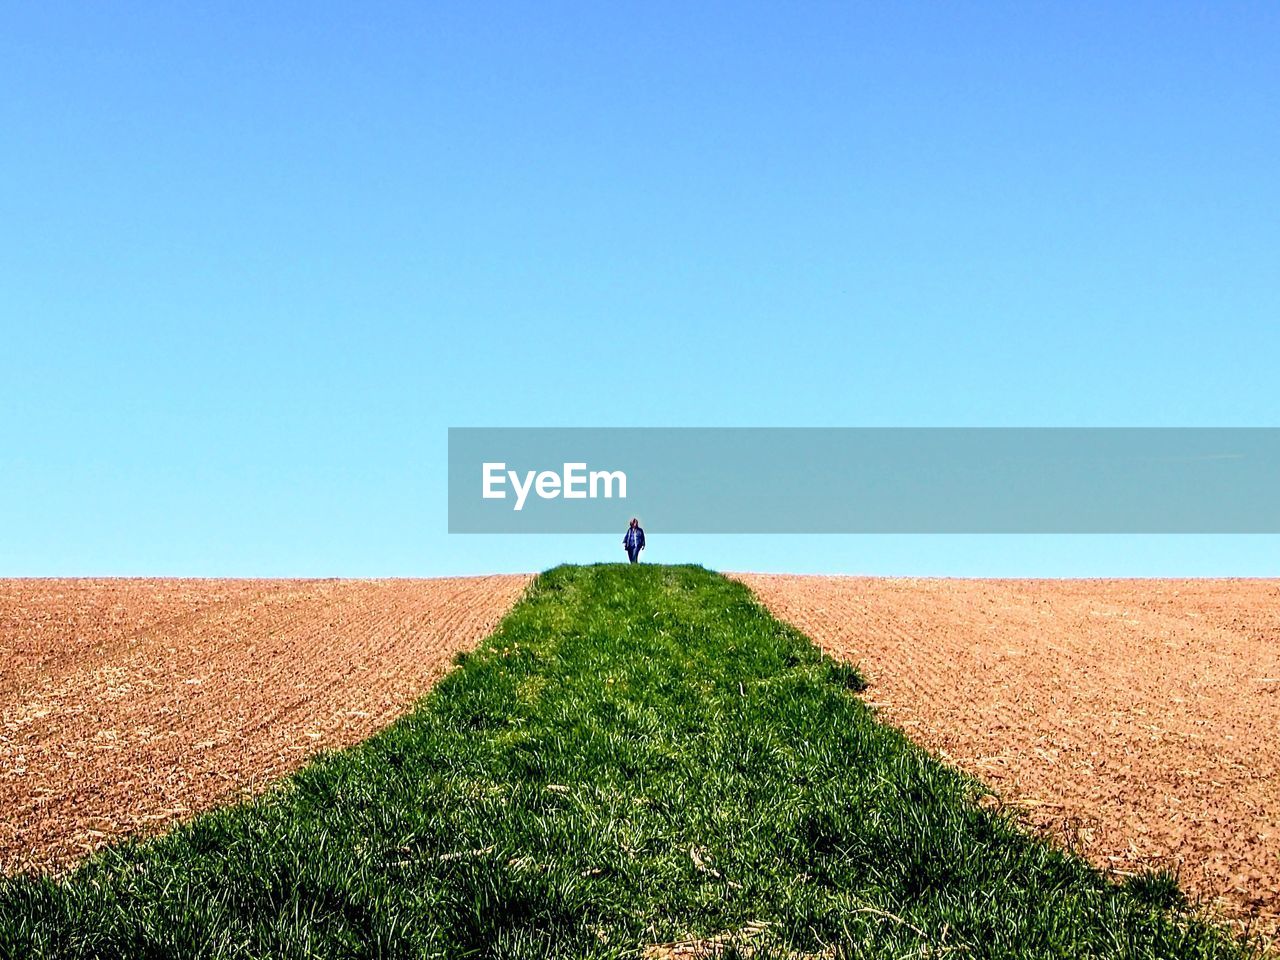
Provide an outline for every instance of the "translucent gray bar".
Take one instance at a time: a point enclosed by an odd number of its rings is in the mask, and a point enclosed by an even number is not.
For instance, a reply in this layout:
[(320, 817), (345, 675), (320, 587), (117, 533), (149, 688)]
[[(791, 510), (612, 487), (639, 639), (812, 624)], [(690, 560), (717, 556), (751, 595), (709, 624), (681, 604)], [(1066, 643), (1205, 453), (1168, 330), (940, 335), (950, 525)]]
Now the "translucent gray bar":
[[(1280, 533), (1280, 428), (991, 428), (450, 428), (449, 433), (449, 532), (454, 533), (619, 533), (630, 516), (639, 516), (650, 530), (681, 533)], [(484, 497), (485, 463), (489, 463), (490, 497)], [(625, 473), (625, 498), (615, 474)], [(518, 487), (527, 492), (518, 510)]]

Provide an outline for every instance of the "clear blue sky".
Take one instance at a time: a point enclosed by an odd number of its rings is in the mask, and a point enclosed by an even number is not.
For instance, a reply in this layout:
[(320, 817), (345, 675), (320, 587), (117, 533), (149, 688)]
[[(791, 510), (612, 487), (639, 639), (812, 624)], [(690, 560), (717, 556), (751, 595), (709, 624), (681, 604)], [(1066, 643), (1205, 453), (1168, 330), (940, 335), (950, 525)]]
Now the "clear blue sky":
[[(426, 575), (543, 568), (561, 560), (617, 559), (617, 538), (451, 537), (446, 533), (445, 456), (447, 426), (683, 425), (1280, 426), (1280, 124), (1280, 8), (1273, 4), (207, 4), (15, 4), (0, 37), (0, 574)], [(1280, 538), (666, 537), (649, 517), (652, 560), (696, 560), (718, 568), (936, 574), (1280, 574)]]

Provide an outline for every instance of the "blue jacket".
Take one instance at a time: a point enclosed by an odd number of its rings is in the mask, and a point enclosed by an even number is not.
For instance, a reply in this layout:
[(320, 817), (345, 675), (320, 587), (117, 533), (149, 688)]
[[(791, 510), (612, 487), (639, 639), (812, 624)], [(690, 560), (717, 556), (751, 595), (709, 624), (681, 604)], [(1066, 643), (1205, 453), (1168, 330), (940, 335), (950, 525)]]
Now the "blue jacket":
[(624, 537), (623, 544), (629, 550), (645, 548), (645, 537), (643, 529), (638, 526), (634, 527), (629, 527)]

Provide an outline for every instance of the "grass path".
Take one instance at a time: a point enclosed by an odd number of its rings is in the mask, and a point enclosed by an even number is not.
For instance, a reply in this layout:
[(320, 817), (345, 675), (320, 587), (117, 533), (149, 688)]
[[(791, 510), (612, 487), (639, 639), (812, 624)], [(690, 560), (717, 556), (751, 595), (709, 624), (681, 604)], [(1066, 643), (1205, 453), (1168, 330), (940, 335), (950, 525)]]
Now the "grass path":
[(1214, 931), (1159, 904), (1177, 898), (1158, 880), (1122, 888), (977, 806), (978, 785), (947, 769), (873, 718), (854, 695), (857, 673), (826, 660), (797, 632), (769, 616), (742, 586), (697, 567), (560, 567), (542, 576), (489, 640), (400, 722), (358, 747), (323, 757), (256, 802), (206, 815), (160, 840), (107, 850), (61, 881), (23, 878), (0, 881), (0, 957), (633, 957), (671, 954), (655, 945), (720, 937), (729, 957), (1237, 957), (1240, 949)]

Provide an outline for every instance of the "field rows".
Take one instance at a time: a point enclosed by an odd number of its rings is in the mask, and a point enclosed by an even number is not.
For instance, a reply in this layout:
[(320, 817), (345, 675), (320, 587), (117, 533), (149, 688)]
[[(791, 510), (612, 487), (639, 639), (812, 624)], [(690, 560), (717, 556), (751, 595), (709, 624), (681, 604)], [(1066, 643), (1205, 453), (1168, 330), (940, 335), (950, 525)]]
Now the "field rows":
[(1127, 581), (990, 581), (741, 575), (774, 614), (793, 623), (830, 652), (859, 663), (870, 684), (865, 696), (881, 715), (937, 754), (986, 781), (1030, 823), (1104, 868), (1122, 873), (1157, 864), (1174, 869), (1191, 892), (1266, 930), (1275, 930), (1280, 911), (1280, 744), (1280, 583), (1265, 580)]
[(454, 656), (489, 633), (527, 585), (529, 577), (507, 576), (410, 581), (88, 580), (0, 580), (0, 869), (60, 868), (116, 837), (151, 832), (296, 769), (318, 750), (347, 746), (369, 736), (399, 714), (445, 672)]

